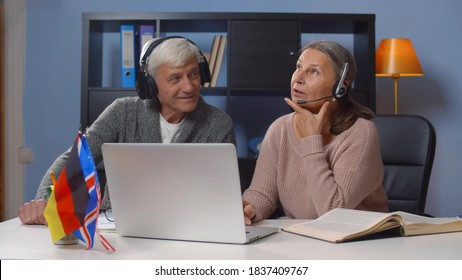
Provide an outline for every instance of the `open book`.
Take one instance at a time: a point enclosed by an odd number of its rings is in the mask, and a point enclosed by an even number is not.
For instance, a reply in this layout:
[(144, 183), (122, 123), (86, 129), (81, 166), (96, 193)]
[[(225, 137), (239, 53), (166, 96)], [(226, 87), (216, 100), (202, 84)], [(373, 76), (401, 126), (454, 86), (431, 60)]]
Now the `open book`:
[(337, 243), (351, 240), (387, 230), (395, 228), (400, 228), (402, 236), (406, 236), (430, 234), (462, 231), (462, 219), (454, 218), (433, 218), (421, 216), (399, 211), (388, 213), (384, 213), (358, 210), (337, 208), (328, 212), (316, 219), (311, 221), (295, 224), (281, 230), (285, 231)]

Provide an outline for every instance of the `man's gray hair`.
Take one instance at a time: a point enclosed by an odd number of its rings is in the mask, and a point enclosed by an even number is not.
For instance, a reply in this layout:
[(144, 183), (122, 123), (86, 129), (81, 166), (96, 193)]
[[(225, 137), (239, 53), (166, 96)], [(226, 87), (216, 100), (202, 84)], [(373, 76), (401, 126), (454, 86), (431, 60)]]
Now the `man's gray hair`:
[[(199, 48), (195, 45), (185, 38), (172, 38), (166, 40), (162, 42), (154, 48), (149, 56), (146, 60), (146, 67), (145, 71), (154, 78), (160, 65), (166, 64), (172, 67), (180, 67), (186, 64), (191, 58), (195, 58), (197, 62), (200, 61), (201, 57)], [(140, 58), (140, 62), (150, 45), (161, 38), (153, 38), (144, 44)]]

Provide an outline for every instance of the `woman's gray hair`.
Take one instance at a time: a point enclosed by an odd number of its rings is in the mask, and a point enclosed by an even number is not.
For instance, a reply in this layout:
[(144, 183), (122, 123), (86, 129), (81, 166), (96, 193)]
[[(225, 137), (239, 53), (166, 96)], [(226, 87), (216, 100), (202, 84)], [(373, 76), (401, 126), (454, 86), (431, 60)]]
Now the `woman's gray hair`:
[[(191, 58), (195, 58), (198, 63), (201, 59), (200, 51), (198, 47), (185, 38), (172, 38), (166, 40), (162, 42), (154, 48), (149, 56), (146, 60), (146, 67), (145, 71), (150, 75), (155, 78), (158, 69), (161, 65), (166, 64), (172, 67), (180, 67), (186, 64)], [(155, 43), (155, 41), (162, 38), (153, 38), (144, 44), (141, 54), (140, 58), (140, 62), (145, 53), (151, 44)]]
[(314, 49), (326, 54), (336, 74), (336, 79), (339, 80), (344, 67), (344, 63), (348, 62), (348, 71), (345, 79), (351, 82), (349, 83), (350, 88), (356, 76), (357, 69), (355, 60), (353, 56), (350, 51), (338, 43), (334, 41), (322, 40), (315, 40), (303, 47), (304, 48), (300, 51), (300, 55), (305, 49)]

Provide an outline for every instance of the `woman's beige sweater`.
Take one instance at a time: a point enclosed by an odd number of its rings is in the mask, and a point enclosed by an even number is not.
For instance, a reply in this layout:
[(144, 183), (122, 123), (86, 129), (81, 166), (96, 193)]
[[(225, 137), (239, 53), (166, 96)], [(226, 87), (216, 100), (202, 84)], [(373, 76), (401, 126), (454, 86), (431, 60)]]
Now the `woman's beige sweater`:
[(272, 124), (265, 135), (253, 178), (250, 186), (243, 195), (244, 199), (254, 204), (256, 208), (256, 214), (253, 220), (255, 222), (269, 217), (279, 204), (287, 217), (301, 219), (314, 219), (334, 208), (351, 208), (387, 212), (387, 197), (382, 184), (384, 169), (381, 158), (378, 132), (372, 121), (362, 119), (358, 119), (353, 126), (339, 135), (334, 137), (328, 145), (323, 146), (321, 134), (303, 138), (299, 142), (296, 138), (292, 122), (293, 113), (281, 117)]

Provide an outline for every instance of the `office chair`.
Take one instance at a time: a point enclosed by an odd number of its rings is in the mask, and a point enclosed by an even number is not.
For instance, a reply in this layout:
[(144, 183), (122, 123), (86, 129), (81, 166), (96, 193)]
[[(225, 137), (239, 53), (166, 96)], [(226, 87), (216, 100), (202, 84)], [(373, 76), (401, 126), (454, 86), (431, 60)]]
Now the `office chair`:
[(256, 156), (254, 157), (258, 157), (258, 156), (260, 152), (260, 147), (264, 137), (263, 136), (259, 136), (253, 138), (248, 141), (248, 149)]
[(256, 158), (238, 158), (238, 164), (240, 180), (241, 187), (241, 191), (242, 193), (249, 187), (255, 170), (256, 164)]
[(382, 159), (385, 169), (383, 184), (389, 199), (388, 205), (390, 211), (403, 211), (418, 214), (425, 214), (425, 206), (430, 177), (435, 153), (436, 135), (435, 130), (431, 123), (426, 119), (420, 116), (408, 115), (377, 115), (373, 120), (377, 127), (379, 133)]

